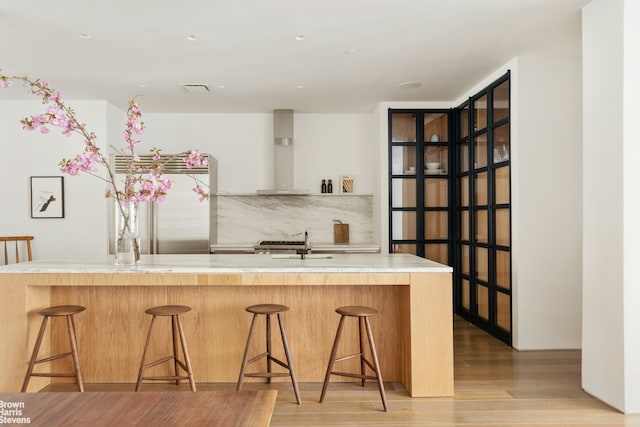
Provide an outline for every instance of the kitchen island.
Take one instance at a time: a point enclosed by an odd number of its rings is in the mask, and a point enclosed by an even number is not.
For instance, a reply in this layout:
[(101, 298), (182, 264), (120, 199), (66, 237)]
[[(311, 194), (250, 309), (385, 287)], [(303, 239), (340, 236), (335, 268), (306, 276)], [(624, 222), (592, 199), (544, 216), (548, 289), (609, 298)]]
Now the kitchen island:
[[(400, 381), (414, 397), (453, 396), (452, 268), (411, 255), (397, 254), (336, 254), (329, 258), (294, 259), (264, 255), (144, 255), (140, 266), (130, 268), (113, 265), (112, 257), (43, 260), (0, 267), (0, 290), (4, 304), (0, 314), (0, 341), (4, 342), (0, 356), (0, 392), (14, 392), (19, 390), (41, 318), (36, 311), (48, 305), (79, 304), (88, 309), (75, 317), (81, 366), (85, 383), (135, 383), (150, 319), (143, 311), (153, 305), (182, 304), (193, 308), (183, 319), (196, 382), (236, 382), (251, 318), (244, 308), (256, 303), (279, 303), (290, 307), (283, 317), (299, 382), (322, 382), (339, 318), (334, 309), (344, 305), (369, 305), (380, 311), (371, 321), (384, 381)], [(170, 330), (167, 322), (158, 322), (153, 350), (159, 357), (169, 353)], [(61, 324), (52, 326), (50, 340), (41, 352), (66, 350), (68, 341)], [(356, 331), (355, 325), (345, 325), (340, 352), (354, 352), (357, 339), (346, 339)], [(48, 379), (33, 378), (29, 391), (35, 391), (48, 383)], [(64, 359), (54, 362), (56, 369), (70, 369), (70, 363)], [(279, 338), (274, 332), (274, 348), (279, 349)], [(350, 369), (348, 362), (343, 364), (342, 370)], [(256, 346), (255, 354), (264, 350)]]

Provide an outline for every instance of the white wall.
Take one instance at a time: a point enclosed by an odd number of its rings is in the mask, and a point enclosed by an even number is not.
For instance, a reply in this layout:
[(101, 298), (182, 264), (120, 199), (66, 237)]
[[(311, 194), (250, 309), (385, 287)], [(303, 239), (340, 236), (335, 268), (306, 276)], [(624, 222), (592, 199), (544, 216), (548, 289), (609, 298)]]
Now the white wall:
[[(62, 136), (57, 128), (53, 128), (49, 134), (43, 135), (36, 131), (24, 131), (18, 120), (26, 116), (40, 114), (44, 111), (40, 101), (2, 101), (2, 91), (0, 93), (0, 235), (34, 235), (33, 254), (35, 259), (53, 257), (63, 254), (73, 256), (106, 254), (106, 234), (95, 233), (95, 230), (103, 230), (106, 223), (106, 202), (104, 198), (105, 185), (99, 179), (89, 176), (64, 176), (65, 219), (31, 219), (29, 176), (63, 176), (57, 165), (63, 157), (71, 158), (84, 150), (83, 140), (77, 134), (69, 137)], [(108, 136), (106, 122), (106, 103), (102, 101), (71, 101), (67, 103), (74, 108), (79, 119), (98, 135), (97, 144), (104, 148)]]
[(640, 212), (640, 196), (638, 192), (640, 152), (638, 145), (640, 134), (637, 123), (640, 112), (636, 102), (640, 94), (638, 78), (640, 71), (640, 54), (637, 47), (640, 42), (640, 8), (636, 0), (594, 0), (583, 9), (584, 131), (584, 225), (583, 350), (582, 383), (586, 391), (626, 413), (640, 413), (640, 323), (638, 316), (640, 274), (637, 270), (640, 235), (638, 220)]
[(626, 0), (624, 7), (624, 59), (623, 126), (624, 215), (624, 325), (625, 360), (624, 364), (625, 380), (625, 404), (624, 411), (628, 413), (640, 413), (640, 351), (640, 320), (638, 316), (638, 308), (640, 304), (640, 271), (636, 267), (640, 258), (640, 191), (638, 191), (640, 155), (640, 128), (637, 123), (640, 116), (640, 107), (637, 102), (640, 97), (640, 52), (640, 2), (636, 1)]
[(567, 57), (523, 55), (517, 59), (517, 78), (513, 80), (517, 95), (517, 128), (513, 132), (515, 144), (513, 148), (512, 191), (514, 202), (512, 231), (514, 242), (513, 261), (515, 266), (513, 310), (518, 314), (514, 327), (514, 347), (521, 349), (542, 349), (581, 348), (582, 274), (582, 133), (581, 60), (579, 56)]
[[(259, 189), (273, 188), (273, 114), (204, 114), (196, 115), (174, 114), (146, 114), (142, 113), (147, 128), (142, 139), (147, 146), (159, 146), (166, 152), (181, 151), (187, 148), (196, 148), (217, 158), (219, 169), (219, 193), (254, 193)], [(374, 145), (371, 114), (294, 114), (294, 184), (296, 188), (307, 189), (314, 193), (320, 193), (321, 179), (332, 179), (336, 193), (339, 175), (355, 175), (355, 192), (372, 194), (373, 188), (373, 173), (371, 167)]]
[(624, 407), (624, 382), (623, 259), (623, 194), (622, 107), (623, 25), (623, 0), (596, 0), (583, 7), (583, 123), (584, 143), (583, 164), (583, 241), (583, 338), (582, 385), (586, 391), (619, 409)]

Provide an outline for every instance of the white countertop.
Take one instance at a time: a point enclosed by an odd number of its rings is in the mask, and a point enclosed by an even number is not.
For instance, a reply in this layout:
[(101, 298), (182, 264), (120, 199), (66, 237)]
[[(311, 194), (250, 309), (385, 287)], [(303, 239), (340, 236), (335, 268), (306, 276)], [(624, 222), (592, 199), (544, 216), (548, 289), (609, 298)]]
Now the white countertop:
[(211, 274), (222, 273), (372, 273), (395, 272), (452, 272), (452, 268), (423, 258), (406, 254), (335, 254), (328, 258), (287, 259), (270, 255), (241, 254), (237, 255), (214, 255), (199, 254), (195, 255), (143, 255), (140, 266), (131, 267), (114, 265), (114, 256), (94, 257), (55, 258), (9, 265), (0, 267), (0, 273), (154, 273), (207, 273)]

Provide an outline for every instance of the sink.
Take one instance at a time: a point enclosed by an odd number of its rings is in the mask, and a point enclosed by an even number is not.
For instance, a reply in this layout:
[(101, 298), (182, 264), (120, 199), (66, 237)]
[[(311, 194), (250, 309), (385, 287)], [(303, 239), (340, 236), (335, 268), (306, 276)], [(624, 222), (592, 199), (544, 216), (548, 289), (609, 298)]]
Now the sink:
[[(301, 256), (297, 254), (273, 254), (271, 255), (272, 259), (301, 259)], [(304, 259), (329, 259), (333, 258), (333, 254), (307, 254)]]

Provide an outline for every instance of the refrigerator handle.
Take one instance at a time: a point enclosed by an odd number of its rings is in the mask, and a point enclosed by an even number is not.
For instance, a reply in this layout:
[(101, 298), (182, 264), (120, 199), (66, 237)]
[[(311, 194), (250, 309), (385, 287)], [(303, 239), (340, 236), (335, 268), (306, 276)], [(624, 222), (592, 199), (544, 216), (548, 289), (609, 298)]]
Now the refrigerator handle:
[(148, 202), (149, 208), (149, 216), (152, 221), (148, 221), (149, 243), (149, 254), (158, 254), (157, 229), (157, 210), (155, 202)]

